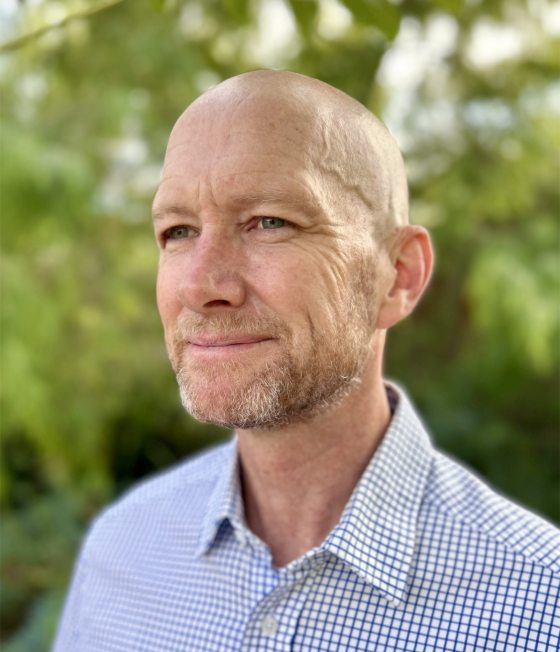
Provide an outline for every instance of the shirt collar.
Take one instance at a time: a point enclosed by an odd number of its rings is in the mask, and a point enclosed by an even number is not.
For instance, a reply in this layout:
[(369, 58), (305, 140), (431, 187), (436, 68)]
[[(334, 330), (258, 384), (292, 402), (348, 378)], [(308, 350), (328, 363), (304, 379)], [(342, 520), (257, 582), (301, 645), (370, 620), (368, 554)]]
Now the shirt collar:
[(242, 498), (239, 477), (239, 470), (237, 441), (235, 437), (228, 445), (229, 450), (226, 456), (227, 462), (225, 467), (218, 477), (217, 482), (212, 492), (202, 525), (198, 546), (195, 555), (200, 556), (207, 553), (217, 540), (219, 532), (228, 525), (239, 531), (243, 518)]
[[(386, 388), (394, 410), (390, 425), (355, 489), (338, 524), (318, 550), (333, 554), (348, 566), (366, 582), (374, 586), (392, 603), (399, 603), (406, 597), (407, 581), (414, 553), (418, 515), (429, 473), (433, 451), (429, 437), (404, 391), (392, 383), (386, 383)], [(212, 493), (203, 523), (197, 553), (203, 555), (218, 541), (223, 528), (232, 527), (235, 534), (242, 540), (245, 530), (239, 473), (237, 444), (235, 439), (230, 445), (229, 460)]]
[(375, 586), (390, 602), (399, 603), (406, 597), (408, 577), (413, 558), (419, 509), (425, 492), (433, 451), (429, 437), (403, 390), (390, 383), (386, 383), (387, 392), (397, 397), (396, 403), (391, 423), (355, 489), (338, 524), (324, 542), (322, 548), (331, 552), (348, 565), (365, 581)]

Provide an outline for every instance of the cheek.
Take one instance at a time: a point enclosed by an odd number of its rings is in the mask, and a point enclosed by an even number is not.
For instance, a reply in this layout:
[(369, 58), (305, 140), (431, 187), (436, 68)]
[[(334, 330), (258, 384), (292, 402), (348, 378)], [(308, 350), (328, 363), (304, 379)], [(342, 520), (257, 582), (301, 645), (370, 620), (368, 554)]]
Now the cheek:
[(177, 284), (178, 280), (176, 276), (168, 266), (160, 265), (158, 271), (156, 287), (156, 293), (157, 305), (164, 328), (166, 329), (173, 324), (181, 309), (181, 306), (177, 294)]
[(349, 275), (341, 259), (316, 249), (309, 251), (300, 247), (284, 251), (276, 251), (260, 260), (254, 265), (251, 276), (254, 294), (287, 323), (296, 329), (301, 326), (307, 329), (310, 321), (318, 330), (322, 330), (335, 319), (340, 319), (340, 301), (346, 296), (341, 284), (349, 282)]
[(252, 296), (258, 312), (261, 305), (265, 314), (269, 312), (281, 320), (291, 333), (295, 343), (303, 345), (302, 334), (309, 329), (309, 321), (308, 314), (312, 310), (313, 298), (316, 293), (309, 265), (303, 256), (299, 255), (291, 248), (272, 248), (254, 257), (246, 278), (249, 286), (248, 296)]
[(371, 253), (363, 248), (357, 247), (335, 253), (331, 252), (325, 257), (317, 274), (318, 279), (317, 286), (321, 287), (322, 293), (317, 304), (317, 319), (321, 321), (324, 327), (334, 333), (339, 333), (359, 322), (367, 323), (369, 328), (374, 328), (376, 305), (376, 293), (375, 289), (376, 265)]

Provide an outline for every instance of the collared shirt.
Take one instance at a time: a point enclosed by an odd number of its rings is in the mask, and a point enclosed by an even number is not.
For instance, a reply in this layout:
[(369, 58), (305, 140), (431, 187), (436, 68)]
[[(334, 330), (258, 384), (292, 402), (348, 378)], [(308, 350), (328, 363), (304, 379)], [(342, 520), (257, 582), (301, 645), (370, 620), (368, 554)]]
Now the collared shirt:
[(404, 393), (392, 387), (387, 391), (398, 394), (392, 421), (337, 524), (322, 544), (281, 569), (273, 565), (269, 548), (250, 531), (244, 521), (235, 439), (141, 485), (96, 519), (83, 547), (66, 604), (55, 647), (56, 652), (324, 652), (356, 651), (403, 652), (551, 651), (560, 649), (560, 533), (550, 524), (496, 494), (470, 472), (436, 451)]

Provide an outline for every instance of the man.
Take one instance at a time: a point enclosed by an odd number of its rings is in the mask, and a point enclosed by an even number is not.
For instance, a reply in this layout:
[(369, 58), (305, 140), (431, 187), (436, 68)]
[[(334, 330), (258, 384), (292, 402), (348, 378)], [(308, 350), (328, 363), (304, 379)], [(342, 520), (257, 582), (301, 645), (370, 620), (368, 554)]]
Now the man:
[(160, 254), (157, 294), (167, 346), (185, 408), (198, 419), (235, 428), (235, 438), (132, 491), (97, 519), (83, 547), (55, 647), (57, 652), (297, 651), (374, 650), (554, 650), (559, 644), (560, 535), (552, 526), (495, 494), (471, 474), (435, 450), (403, 391), (381, 379), (385, 331), (411, 313), (427, 285), (432, 267), (432, 250), (426, 229), (408, 224), (406, 177), (399, 151), (387, 131), (362, 105), (322, 82), (288, 72), (260, 71), (230, 79), (200, 97), (181, 115), (170, 136), (161, 183), (154, 202), (154, 223)]

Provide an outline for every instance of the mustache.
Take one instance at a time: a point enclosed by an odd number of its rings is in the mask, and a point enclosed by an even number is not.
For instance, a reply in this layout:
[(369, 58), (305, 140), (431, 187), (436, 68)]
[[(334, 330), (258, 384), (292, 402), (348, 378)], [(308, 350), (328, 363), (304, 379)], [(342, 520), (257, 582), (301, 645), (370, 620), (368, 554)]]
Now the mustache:
[(232, 312), (206, 316), (195, 314), (182, 315), (178, 318), (173, 336), (173, 343), (175, 347), (180, 346), (193, 337), (199, 335), (222, 336), (232, 334), (237, 334), (261, 336), (271, 338), (288, 339), (290, 335), (290, 330), (282, 320), (274, 316), (255, 316)]

